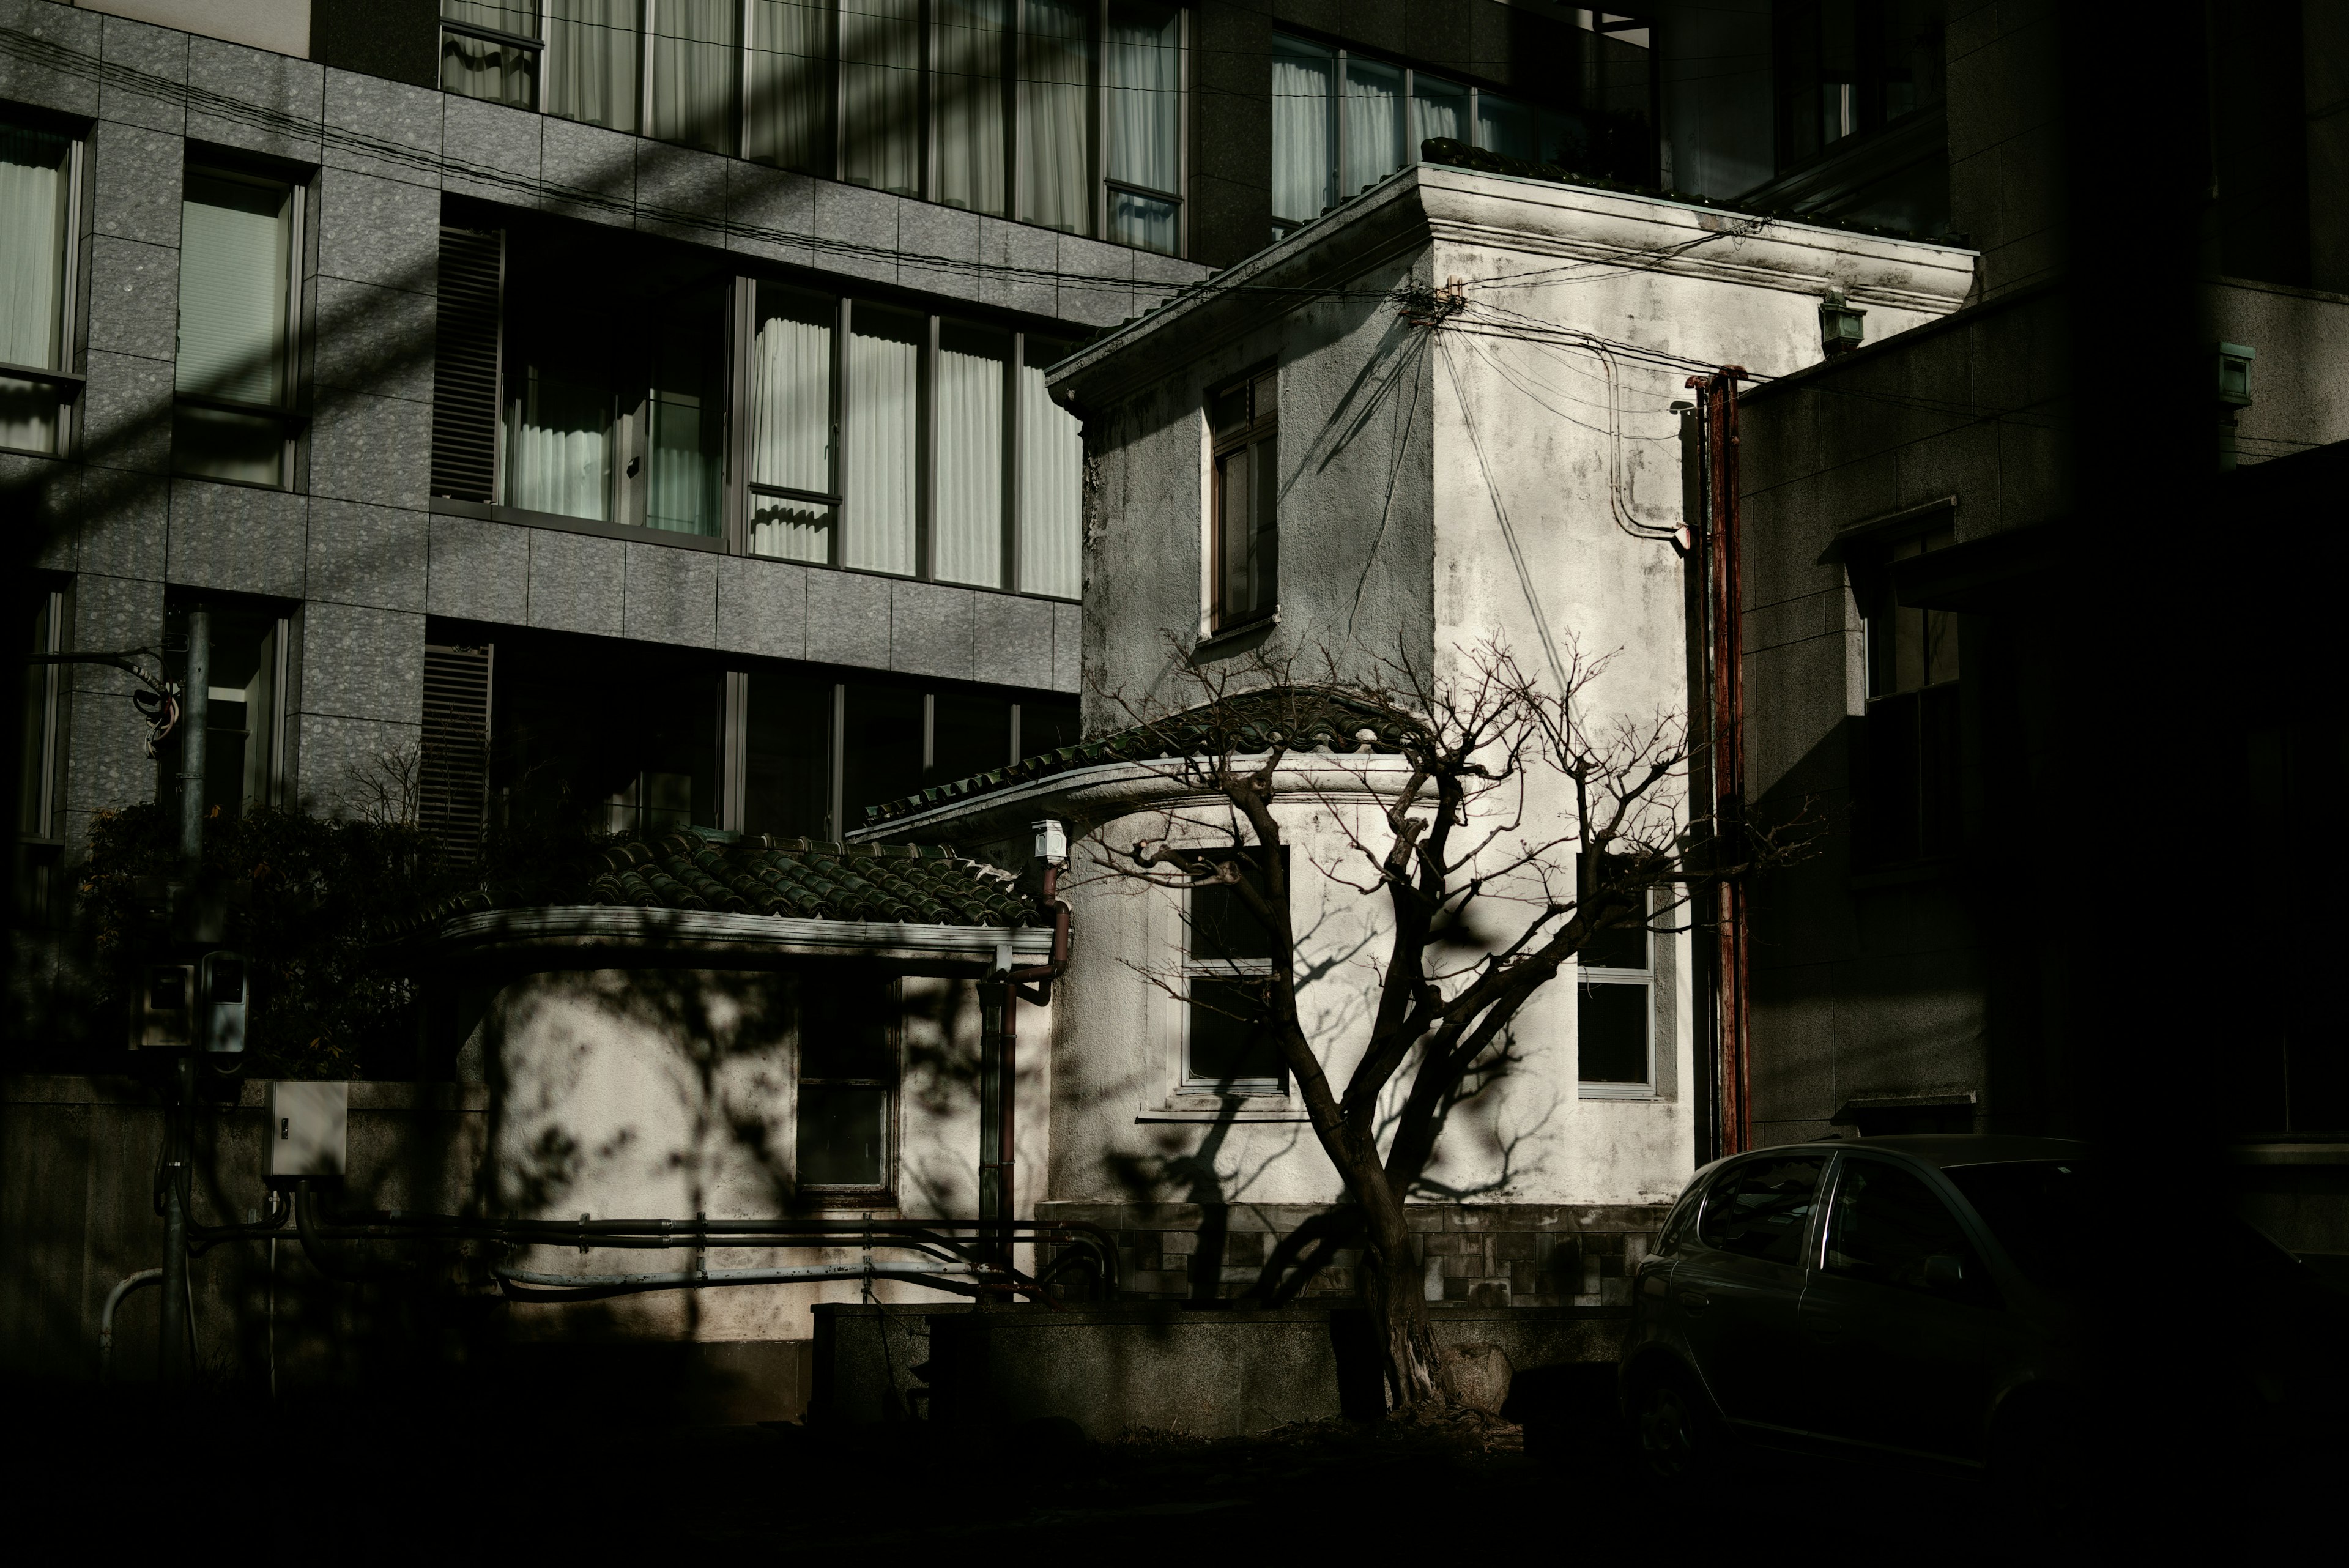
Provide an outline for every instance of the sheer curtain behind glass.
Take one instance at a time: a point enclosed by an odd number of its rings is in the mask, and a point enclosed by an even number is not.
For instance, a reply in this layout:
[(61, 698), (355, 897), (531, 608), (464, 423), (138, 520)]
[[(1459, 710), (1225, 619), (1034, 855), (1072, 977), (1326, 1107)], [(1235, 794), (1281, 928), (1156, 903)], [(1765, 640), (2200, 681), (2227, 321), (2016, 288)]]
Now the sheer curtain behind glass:
[(257, 410), (284, 409), (287, 400), (287, 337), (292, 265), (292, 187), (277, 182), (248, 182), (191, 168), (183, 187), (176, 389), (183, 394), (253, 406), (253, 414), (183, 404), (175, 412), (174, 464), (182, 472), (261, 484), (283, 483), (285, 428), (278, 416)]
[(579, 328), (588, 315), (585, 302), (560, 296), (532, 298), (510, 325), (507, 337), (504, 503), (512, 507), (594, 520), (611, 521), (612, 442), (616, 406), (611, 369), (600, 337)]
[(639, 0), (546, 0), (546, 26), (543, 88), (546, 112), (582, 122), (632, 131), (636, 129)]
[(1032, 337), (1027, 338), (1019, 382), (1020, 458), (1019, 477), (1019, 588), (1025, 592), (1072, 598), (1079, 597), (1081, 575), (1080, 555), (1082, 450), (1079, 420), (1050, 400), (1045, 384), (1045, 369), (1066, 352), (1066, 347)]
[[(1120, 5), (1110, 10), (1104, 53), (1108, 179), (1174, 195), (1180, 179), (1180, 13), (1164, 6)], [(1109, 193), (1109, 239), (1172, 254), (1177, 247), (1177, 203), (1112, 188)]]
[(920, 0), (840, 0), (839, 21), (842, 124), (841, 174), (845, 181), (902, 194), (919, 193)]
[(1004, 71), (1009, 0), (935, 0), (933, 111), (936, 124), (936, 199), (945, 204), (997, 215), (1005, 214), (1007, 168)]
[(808, 172), (831, 175), (830, 128), (833, 88), (829, 5), (821, 0), (752, 0), (743, 156)]
[(1411, 132), (1406, 161), (1414, 163), (1420, 161), (1422, 142), (1432, 138), (1472, 141), (1466, 88), (1414, 72)]
[(993, 587), (1003, 587), (1004, 395), (1009, 345), (1009, 334), (947, 322), (941, 325), (936, 391), (936, 471), (932, 576), (938, 580)]
[(734, 101), (738, 66), (737, 32), (741, 10), (740, 0), (657, 0), (652, 49), (651, 136), (723, 154), (734, 151)]
[[(751, 483), (825, 494), (833, 493), (832, 468), (833, 335), (836, 306), (828, 298), (761, 284), (751, 374), (748, 468)], [(750, 497), (750, 549), (755, 554), (822, 564), (830, 560), (833, 508), (819, 502), (754, 493)]]
[(1276, 220), (1309, 222), (1337, 199), (1335, 58), (1329, 51), (1276, 36), (1272, 78), (1273, 141), (1272, 213)]
[(1402, 166), (1402, 84), (1401, 68), (1377, 62), (1349, 57), (1343, 109), (1341, 194), (1350, 195), (1361, 192)]
[[(62, 369), (62, 322), (66, 273), (66, 196), (70, 144), (65, 138), (0, 124), (0, 361), (43, 369)], [(53, 452), (57, 439), (57, 395), (53, 386), (0, 376), (0, 446)]]
[(721, 492), (723, 474), (725, 308), (722, 296), (713, 289), (701, 289), (665, 303), (656, 314), (653, 381), (648, 400), (650, 461), (646, 500), (646, 525), (657, 529), (714, 537), (722, 531)]
[(1088, 114), (1091, 5), (1066, 0), (1027, 0), (1020, 81), (1020, 152), (1023, 183), (1021, 220), (1080, 234), (1091, 231)]
[[(444, 90), (518, 108), (530, 109), (534, 103), (537, 52), (443, 28), (441, 37), (440, 85)], [(498, 0), (442, 0), (441, 16), (448, 21), (464, 23), (526, 37), (539, 36), (539, 8), (533, 0), (507, 4)]]
[(928, 323), (923, 317), (859, 305), (853, 317), (849, 359), (847, 515), (842, 565), (908, 576), (915, 570), (920, 358)]
[(1492, 93), (1479, 91), (1476, 100), (1477, 146), (1515, 158), (1534, 161), (1540, 156), (1534, 113), (1529, 106)]

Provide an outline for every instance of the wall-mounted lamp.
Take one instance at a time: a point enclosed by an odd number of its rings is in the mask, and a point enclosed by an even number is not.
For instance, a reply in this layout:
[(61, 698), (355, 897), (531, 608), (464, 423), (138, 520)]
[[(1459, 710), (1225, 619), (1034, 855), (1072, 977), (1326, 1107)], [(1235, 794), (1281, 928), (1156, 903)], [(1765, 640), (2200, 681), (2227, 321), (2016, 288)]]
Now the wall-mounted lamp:
[(1865, 310), (1849, 306), (1842, 290), (1830, 291), (1818, 308), (1822, 351), (1830, 356), (1848, 351), (1860, 346), (1863, 340)]

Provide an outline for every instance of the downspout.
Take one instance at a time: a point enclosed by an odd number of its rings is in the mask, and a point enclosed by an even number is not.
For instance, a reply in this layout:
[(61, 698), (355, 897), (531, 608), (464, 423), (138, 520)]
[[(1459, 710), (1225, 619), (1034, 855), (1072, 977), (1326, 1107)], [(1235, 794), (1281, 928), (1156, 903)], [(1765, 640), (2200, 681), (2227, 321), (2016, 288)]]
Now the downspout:
[[(991, 1146), (982, 1149), (995, 1158), (982, 1160), (981, 1219), (1014, 1220), (1016, 1193), (1017, 1054), (1017, 1005), (1023, 997), (1039, 1006), (1050, 1004), (1052, 983), (1067, 968), (1071, 913), (1057, 890), (1058, 874), (1068, 854), (1065, 826), (1054, 818), (1034, 823), (1034, 857), (1043, 863), (1040, 903), (1052, 910), (1053, 932), (1049, 961), (1041, 965), (1009, 968), (1006, 948), (993, 1056), (994, 1111)], [(1008, 1276), (1012, 1272), (1014, 1240), (1006, 1232), (998, 1262)]]
[[(1711, 621), (1711, 751), (1716, 864), (1733, 863), (1743, 856), (1745, 799), (1742, 652), (1742, 576), (1738, 478), (1736, 383), (1746, 372), (1731, 365), (1687, 382), (1698, 391), (1705, 455), (1708, 596)], [(1719, 1154), (1740, 1153), (1752, 1146), (1750, 1106), (1750, 1050), (1745, 888), (1741, 875), (1722, 876), (1715, 886), (1716, 1071)]]

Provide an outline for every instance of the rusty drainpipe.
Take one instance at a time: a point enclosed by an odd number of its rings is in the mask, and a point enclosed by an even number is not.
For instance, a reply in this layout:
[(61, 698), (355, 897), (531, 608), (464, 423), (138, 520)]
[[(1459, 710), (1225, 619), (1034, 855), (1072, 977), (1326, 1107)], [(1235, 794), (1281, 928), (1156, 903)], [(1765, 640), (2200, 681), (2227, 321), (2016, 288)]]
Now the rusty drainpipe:
[[(1738, 479), (1737, 380), (1746, 375), (1742, 367), (1727, 366), (1710, 375), (1690, 378), (1687, 384), (1697, 389), (1702, 414), (1706, 470), (1709, 607), (1713, 622), (1711, 644), (1712, 751), (1716, 853), (1731, 859), (1744, 853), (1744, 763), (1742, 651), (1742, 577)], [(1741, 877), (1724, 877), (1716, 886), (1718, 1123), (1722, 1155), (1741, 1152), (1751, 1147), (1750, 1058), (1745, 888)]]
[[(995, 1197), (996, 1217), (1006, 1221), (1015, 1219), (1017, 1048), (1017, 1004), (1023, 996), (1037, 1006), (1050, 1003), (1052, 981), (1066, 971), (1071, 913), (1057, 891), (1057, 877), (1067, 854), (1064, 826), (1053, 818), (1034, 823), (1036, 857), (1044, 862), (1040, 902), (1053, 910), (1053, 931), (1050, 958), (1041, 965), (1006, 969), (1000, 976), (1003, 987), (998, 1038), (997, 1149)], [(1014, 1239), (1006, 1233), (998, 1261), (1008, 1275), (1013, 1265)]]

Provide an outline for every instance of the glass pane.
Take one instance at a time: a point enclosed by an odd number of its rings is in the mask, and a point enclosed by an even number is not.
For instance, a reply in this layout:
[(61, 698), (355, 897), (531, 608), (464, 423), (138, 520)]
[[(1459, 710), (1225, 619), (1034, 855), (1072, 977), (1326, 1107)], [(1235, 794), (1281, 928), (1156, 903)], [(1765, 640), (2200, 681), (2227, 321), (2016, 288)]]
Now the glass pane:
[(946, 205), (1006, 216), (1008, 166), (1006, 139), (1006, 58), (1009, 0), (936, 0), (932, 88), (937, 147), (936, 198)]
[(1951, 1168), (1946, 1173), (2007, 1252), (2034, 1283), (2055, 1290), (2085, 1282), (2098, 1272), (2095, 1250), (2081, 1246), (2081, 1238), (2094, 1233), (2099, 1219), (2090, 1167), (2077, 1161), (2023, 1161)]
[(1399, 67), (1351, 57), (1347, 64), (1341, 192), (1350, 194), (1362, 191), (1403, 165), (1402, 72)]
[(1578, 987), (1578, 1077), (1583, 1083), (1644, 1084), (1650, 1080), (1648, 1055), (1650, 1009), (1649, 985), (1642, 983), (1601, 983), (1584, 980)]
[(725, 399), (724, 299), (716, 290), (704, 290), (670, 302), (657, 312), (654, 385), (648, 397), (650, 462), (646, 504), (647, 525), (659, 529), (714, 537), (722, 532), (721, 493)]
[(1413, 72), (1413, 119), (1408, 151), (1410, 161), (1417, 162), (1421, 155), (1421, 144), (1427, 139), (1440, 139), (1465, 141), (1473, 140), (1469, 133), (1467, 88), (1423, 73)]
[[(752, 352), (748, 466), (750, 482), (823, 493), (832, 492), (833, 382), (833, 350), (837, 303), (827, 297), (762, 283), (758, 293), (760, 317)], [(751, 550), (757, 554), (822, 563), (830, 561), (833, 511), (829, 505), (755, 494), (750, 497)]]
[(886, 1088), (804, 1085), (800, 1086), (796, 1129), (798, 1180), (803, 1185), (820, 1187), (880, 1188), (886, 1184), (885, 1163), (888, 1093)]
[(285, 431), (281, 421), (272, 416), (240, 413), (181, 405), (175, 408), (172, 453), (175, 472), (186, 475), (266, 485), (283, 484)]
[(1875, 1283), (1920, 1292), (1929, 1290), (1926, 1260), (1938, 1255), (1959, 1260), (1966, 1282), (1983, 1286), (1988, 1279), (1961, 1223), (1944, 1201), (1912, 1173), (1875, 1160), (1848, 1159), (1843, 1167), (1831, 1210), (1824, 1262), (1825, 1270)]
[(1245, 618), (1253, 606), (1250, 586), (1249, 555), (1252, 537), (1248, 524), (1247, 507), (1250, 492), (1250, 450), (1245, 447), (1217, 458), (1218, 545), (1218, 607), (1223, 619), (1233, 622)]
[(1823, 1157), (1761, 1159), (1740, 1167), (1716, 1179), (1708, 1195), (1699, 1227), (1699, 1240), (1706, 1247), (1786, 1264), (1801, 1263), (1802, 1247), (1825, 1162)]
[(1026, 26), (1020, 81), (1020, 140), (1024, 185), (1022, 220), (1067, 232), (1089, 233), (1090, 139), (1088, 130), (1091, 5), (1071, 0), (1027, 0), (1024, 9)]
[(1606, 928), (1594, 934), (1577, 955), (1578, 961), (1584, 969), (1598, 968), (1644, 971), (1649, 968), (1648, 931), (1640, 925)]
[(1272, 68), (1272, 213), (1278, 220), (1309, 221), (1338, 199), (1336, 59), (1333, 53), (1319, 47), (1276, 36)]
[(506, 504), (514, 507), (593, 520), (610, 520), (610, 452), (615, 399), (607, 385), (594, 377), (596, 367), (550, 358), (543, 362), (524, 361), (508, 379)]
[(1180, 13), (1170, 7), (1118, 4), (1110, 9), (1104, 58), (1108, 178), (1175, 195), (1179, 182), (1180, 81)]
[(1026, 340), (1020, 382), (1019, 589), (1030, 593), (1075, 599), (1081, 590), (1081, 428), (1077, 417), (1052, 401), (1045, 388), (1045, 367), (1065, 354), (1065, 346), (1031, 337)]
[(859, 305), (854, 310), (849, 358), (847, 521), (842, 564), (854, 567), (907, 575), (915, 571), (919, 368), (928, 322), (921, 316)]
[(832, 172), (830, 133), (833, 91), (829, 5), (796, 0), (752, 0), (743, 156), (828, 177)]
[(1278, 1091), (1283, 1078), (1283, 1064), (1277, 1037), (1260, 1024), (1264, 982), (1194, 979), (1189, 981), (1188, 1032), (1185, 1086), (1236, 1091)]
[[(249, 805), (270, 803), (273, 794), (278, 618), (267, 613), (215, 609), (210, 613), (204, 806), (226, 818), (238, 817)], [(160, 801), (176, 800), (181, 753), (178, 734), (159, 747)], [(186, 614), (175, 607), (167, 614), (166, 635), (176, 650), (167, 659), (170, 679), (185, 680)]]
[(1170, 254), (1174, 254), (1179, 244), (1176, 202), (1113, 189), (1108, 192), (1109, 221), (1108, 236), (1112, 242)]
[(734, 101), (737, 67), (736, 36), (740, 12), (740, 0), (657, 0), (652, 50), (651, 135), (721, 154), (733, 151)]
[(286, 389), (285, 349), (291, 272), (291, 186), (232, 180), (191, 168), (184, 188), (176, 386), (183, 391), (258, 404), (281, 403)]
[(919, 193), (920, 0), (841, 0), (838, 18), (843, 125), (841, 178), (848, 182), (907, 195)]
[[(66, 138), (0, 123), (0, 361), (40, 369), (63, 369), (61, 327), (66, 272), (66, 237), (70, 228), (64, 211), (71, 143)], [(0, 440), (11, 445), (36, 445), (5, 434), (6, 413), (0, 411)]]
[(851, 971), (844, 979), (838, 971), (809, 976), (800, 986), (800, 1076), (803, 1079), (858, 1079), (894, 1082), (897, 1075), (894, 1037), (895, 984)]
[(1476, 100), (1477, 128), (1476, 145), (1483, 149), (1526, 161), (1536, 161), (1538, 151), (1534, 114), (1530, 107), (1494, 93), (1479, 91)]
[[(47, 825), (46, 794), (49, 753), (51, 667), (26, 665), (24, 675), (19, 784), (19, 833), (30, 836), (45, 835)], [(29, 637), (20, 635), (17, 647), (33, 653), (52, 652), (52, 611), (55, 596), (47, 591), (32, 595)]]
[(933, 762), (928, 782), (933, 784), (957, 781), (1004, 767), (1009, 763), (1010, 701), (981, 694), (940, 693), (936, 696), (933, 707)]
[(501, 640), (497, 652), (497, 690), (492, 706), (494, 782), (516, 815), (563, 827), (636, 836), (718, 824), (723, 678), (698, 656), (679, 655), (651, 643), (612, 644), (591, 639), (543, 634)]
[(952, 323), (942, 323), (937, 369), (936, 516), (933, 544), (933, 575), (937, 580), (993, 587), (1004, 587), (1004, 389), (1010, 347), (1009, 334)]
[(1020, 704), (1020, 753), (1023, 758), (1078, 744), (1081, 739), (1081, 709), (1077, 701), (1029, 701)]
[(57, 450), (61, 398), (58, 389), (51, 384), (0, 376), (0, 446), (51, 453)]
[(633, 132), (636, 126), (639, 0), (545, 0), (547, 25), (543, 82), (546, 112), (575, 120)]
[(773, 670), (757, 670), (748, 676), (744, 831), (786, 837), (831, 838), (831, 763), (833, 689), (832, 681)]
[(843, 761), (845, 827), (852, 830), (866, 821), (863, 807), (910, 796), (923, 788), (924, 702), (921, 691), (899, 687), (850, 686), (845, 693)]
[[(449, 92), (525, 109), (534, 105), (537, 52), (444, 29), (441, 37), (440, 86)], [(466, 23), (532, 38), (540, 34), (537, 4), (508, 4), (496, 0), (442, 0), (441, 16), (450, 21)]]
[[(1237, 887), (1219, 883), (1193, 887), (1188, 893), (1189, 956), (1195, 961), (1264, 960), (1274, 957), (1275, 933), (1264, 923)], [(1247, 883), (1261, 894), (1265, 886), (1258, 852), (1235, 856), (1232, 861)]]

